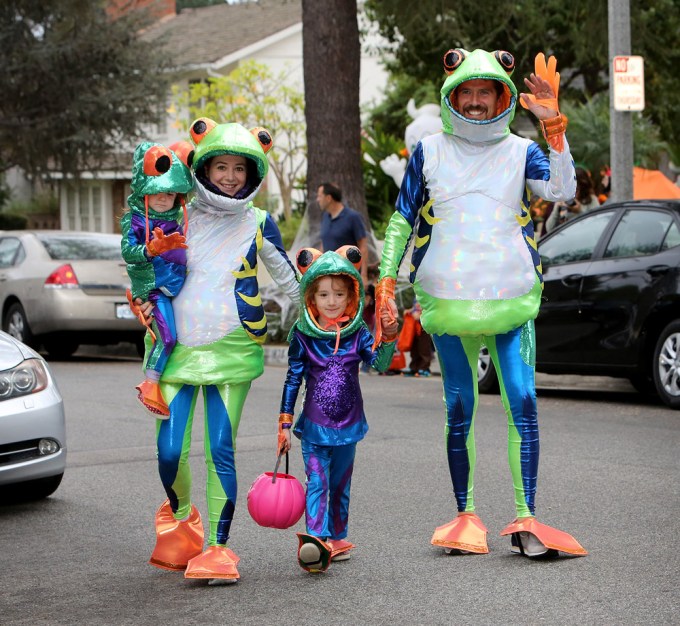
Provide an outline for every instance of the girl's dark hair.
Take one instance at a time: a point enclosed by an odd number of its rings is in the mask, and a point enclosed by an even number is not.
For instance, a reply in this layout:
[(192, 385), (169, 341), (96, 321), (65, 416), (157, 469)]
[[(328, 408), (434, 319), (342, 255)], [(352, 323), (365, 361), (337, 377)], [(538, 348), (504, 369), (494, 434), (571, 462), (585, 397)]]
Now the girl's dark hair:
[(586, 203), (590, 201), (591, 196), (595, 195), (594, 185), (589, 172), (583, 168), (577, 167), (575, 169), (577, 186), (576, 193), (576, 199), (581, 203)]

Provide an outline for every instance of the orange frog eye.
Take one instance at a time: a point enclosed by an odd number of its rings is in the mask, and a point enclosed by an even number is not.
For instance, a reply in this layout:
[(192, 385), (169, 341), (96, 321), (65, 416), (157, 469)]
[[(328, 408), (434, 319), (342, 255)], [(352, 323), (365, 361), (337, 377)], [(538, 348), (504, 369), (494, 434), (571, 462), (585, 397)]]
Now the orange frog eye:
[(451, 49), (446, 52), (443, 58), (443, 61), (445, 72), (449, 75), (459, 67), (464, 60), (466, 56), (465, 51), (459, 48), (455, 49)]
[(192, 164), (194, 155), (194, 147), (190, 142), (182, 140), (174, 143), (169, 147), (177, 156), (184, 165), (190, 168)]
[(262, 127), (257, 127), (250, 130), (250, 131), (256, 138), (260, 144), (265, 154), (273, 147), (273, 139), (270, 132), (266, 129)]
[(143, 169), (144, 174), (148, 176), (159, 176), (165, 173), (170, 169), (172, 162), (172, 154), (169, 148), (158, 145), (157, 146), (153, 146), (144, 154)]
[(515, 67), (515, 60), (513, 55), (506, 51), (500, 50), (494, 51), (494, 56), (496, 59), (507, 73), (511, 73)]
[(216, 122), (209, 118), (199, 118), (192, 123), (190, 130), (191, 137), (195, 145), (198, 145), (209, 132), (217, 126)]
[(358, 247), (351, 245), (346, 245), (336, 250), (336, 253), (345, 258), (359, 271), (361, 264), (362, 260), (362, 256), (360, 251)]
[(304, 274), (309, 268), (322, 254), (319, 250), (312, 248), (302, 248), (296, 255), (296, 263), (301, 274)]

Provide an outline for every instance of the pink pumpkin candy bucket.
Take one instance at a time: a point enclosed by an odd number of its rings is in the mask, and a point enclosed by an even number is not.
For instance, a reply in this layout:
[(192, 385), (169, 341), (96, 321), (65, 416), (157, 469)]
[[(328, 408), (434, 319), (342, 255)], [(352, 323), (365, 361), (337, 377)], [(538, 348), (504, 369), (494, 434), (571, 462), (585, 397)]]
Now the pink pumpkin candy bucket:
[(278, 469), (281, 459), (281, 455), (279, 455), (273, 472), (266, 472), (257, 477), (251, 486), (247, 496), (247, 507), (252, 518), (259, 526), (281, 529), (287, 529), (294, 525), (301, 517), (305, 509), (305, 491), (299, 480), (288, 472), (288, 454), (286, 454), (286, 473), (279, 473)]

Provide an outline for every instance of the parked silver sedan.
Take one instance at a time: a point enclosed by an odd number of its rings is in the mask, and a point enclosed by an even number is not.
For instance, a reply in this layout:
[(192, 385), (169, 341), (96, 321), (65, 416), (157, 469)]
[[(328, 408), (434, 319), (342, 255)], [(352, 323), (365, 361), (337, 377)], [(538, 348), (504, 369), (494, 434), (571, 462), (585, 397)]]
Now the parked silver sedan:
[(61, 482), (66, 463), (66, 439), (63, 401), (48, 365), (40, 355), (8, 334), (0, 331), (0, 504), (17, 499), (26, 500), (44, 498), (53, 493)]
[(63, 358), (72, 355), (81, 344), (109, 345), (125, 341), (134, 342), (141, 349), (144, 329), (131, 313), (125, 295), (129, 282), (120, 249), (120, 235), (88, 232), (64, 231), (0, 231), (0, 298), (2, 330), (37, 350), (41, 344), (51, 357)]

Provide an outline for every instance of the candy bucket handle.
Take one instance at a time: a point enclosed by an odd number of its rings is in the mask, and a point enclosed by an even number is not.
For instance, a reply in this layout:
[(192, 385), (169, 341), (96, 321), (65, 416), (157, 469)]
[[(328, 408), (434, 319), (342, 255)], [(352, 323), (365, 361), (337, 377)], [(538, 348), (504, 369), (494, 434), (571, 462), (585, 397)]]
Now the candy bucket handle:
[[(276, 462), (272, 479), (272, 483), (275, 483), (278, 471), (279, 466), (281, 461), (282, 454), (278, 454)], [(285, 473), (288, 474), (289, 472), (289, 460), (288, 451), (285, 454)]]

